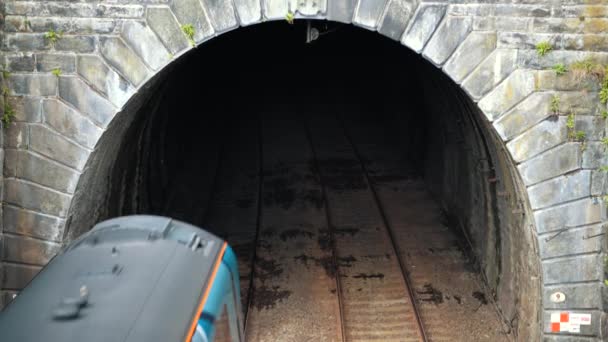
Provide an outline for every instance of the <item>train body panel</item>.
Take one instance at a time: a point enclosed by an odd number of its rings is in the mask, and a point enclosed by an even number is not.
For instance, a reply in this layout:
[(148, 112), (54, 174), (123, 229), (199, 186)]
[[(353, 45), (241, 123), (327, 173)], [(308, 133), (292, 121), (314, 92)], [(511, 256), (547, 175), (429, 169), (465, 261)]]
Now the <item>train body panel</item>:
[[(225, 300), (227, 292), (235, 295), (233, 278), (239, 278), (222, 260), (232, 253), (222, 240), (194, 226), (166, 218), (150, 216), (130, 216), (102, 222), (58, 254), (0, 315), (0, 340), (10, 342), (48, 341), (53, 342), (90, 341), (189, 341), (196, 327), (200, 323), (199, 315), (203, 307), (209, 316), (218, 315), (208, 303)], [(239, 314), (234, 318), (239, 335), (230, 337), (232, 342), (241, 340)]]

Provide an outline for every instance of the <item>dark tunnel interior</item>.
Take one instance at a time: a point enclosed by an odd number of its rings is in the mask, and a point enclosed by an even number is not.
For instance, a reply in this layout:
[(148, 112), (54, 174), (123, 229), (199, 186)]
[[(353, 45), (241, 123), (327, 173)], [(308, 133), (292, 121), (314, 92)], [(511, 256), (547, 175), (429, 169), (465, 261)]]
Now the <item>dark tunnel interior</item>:
[[(360, 335), (354, 324), (366, 317), (394, 315), (394, 311), (360, 312), (349, 301), (360, 303), (392, 291), (404, 274), (411, 278), (414, 300), (419, 303), (423, 322), (437, 339), (449, 338), (449, 326), (458, 324), (471, 333), (461, 340), (497, 341), (507, 335), (530, 341), (536, 339), (540, 298), (537, 251), (525, 200), (512, 160), (473, 101), (441, 70), (416, 53), (380, 35), (349, 25), (327, 22), (310, 22), (321, 33), (318, 40), (306, 44), (307, 22), (297, 21), (294, 26), (280, 21), (232, 31), (201, 45), (172, 64), (140, 98), (141, 107), (118, 114), (128, 119), (115, 123), (106, 135), (120, 139), (120, 145), (106, 137), (96, 149), (97, 156), (79, 187), (92, 183), (96, 199), (84, 197), (73, 210), (68, 240), (82, 232), (73, 227), (90, 227), (93, 220), (131, 214), (164, 215), (198, 225), (226, 239), (234, 247), (241, 263), (241, 286), (250, 340), (284, 340), (274, 327), (284, 325), (295, 337), (314, 330), (321, 341), (334, 333), (336, 322), (292, 322), (284, 317), (334, 317), (317, 312), (339, 306), (342, 328), (349, 340)], [(406, 336), (408, 328), (379, 326), (373, 336)], [(435, 322), (456, 316), (446, 329)], [(391, 300), (408, 302), (403, 295)], [(384, 254), (384, 262), (372, 258)], [(338, 292), (338, 304), (330, 305)], [(310, 301), (321, 301), (312, 309)], [(300, 283), (314, 284), (302, 289)]]

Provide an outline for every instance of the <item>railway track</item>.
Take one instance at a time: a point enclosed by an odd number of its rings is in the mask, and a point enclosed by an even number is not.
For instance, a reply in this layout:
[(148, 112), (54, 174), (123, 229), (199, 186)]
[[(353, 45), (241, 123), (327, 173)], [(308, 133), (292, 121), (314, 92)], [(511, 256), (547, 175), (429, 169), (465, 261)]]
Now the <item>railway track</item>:
[[(441, 211), (425, 190), (424, 183), (414, 176), (397, 143), (386, 136), (386, 126), (353, 118), (346, 120), (334, 115), (277, 113), (267, 115), (259, 122), (254, 118), (242, 127), (229, 133), (218, 170), (204, 226), (213, 230), (216, 226), (240, 256), (241, 290), (246, 317), (246, 334), (249, 341), (497, 341), (507, 340), (486, 295), (456, 241), (454, 233), (441, 222)], [(254, 131), (243, 127), (261, 127)]]
[(422, 321), (416, 298), (414, 293), (412, 281), (410, 279), (410, 272), (406, 267), (404, 258), (405, 254), (400, 249), (400, 247), (395, 238), (395, 234), (391, 226), (373, 181), (362, 157), (359, 151), (341, 118), (336, 117), (336, 120), (340, 122), (340, 125), (343, 130), (345, 136), (348, 141), (357, 160), (361, 166), (361, 170), (364, 174), (365, 178), (381, 216), (385, 228), (389, 237), (393, 251), (398, 255), (399, 267), (407, 289), (407, 294), (409, 299), (412, 304), (412, 308), (416, 322), (421, 341), (426, 342), (428, 341), (428, 337)]

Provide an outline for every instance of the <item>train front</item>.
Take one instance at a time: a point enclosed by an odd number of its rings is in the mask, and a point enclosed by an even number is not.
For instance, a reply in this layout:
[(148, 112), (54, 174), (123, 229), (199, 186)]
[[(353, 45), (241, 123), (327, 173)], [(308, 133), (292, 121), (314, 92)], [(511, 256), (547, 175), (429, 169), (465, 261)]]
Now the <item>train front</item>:
[(244, 340), (237, 261), (233, 251), (223, 240), (197, 227), (165, 217), (147, 216), (128, 216), (102, 222), (61, 251), (0, 314), (0, 331), (2, 341), (10, 342), (143, 341), (172, 341), (197, 342), (226, 341), (239, 342)]

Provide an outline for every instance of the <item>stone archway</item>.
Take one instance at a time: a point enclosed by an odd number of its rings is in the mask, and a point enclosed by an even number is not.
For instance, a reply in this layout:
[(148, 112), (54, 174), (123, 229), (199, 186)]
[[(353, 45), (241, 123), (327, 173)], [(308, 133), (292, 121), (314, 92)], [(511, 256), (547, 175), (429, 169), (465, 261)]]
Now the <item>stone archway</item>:
[[(526, 191), (534, 220), (542, 263), (543, 301), (542, 324), (546, 339), (560, 341), (560, 336), (550, 334), (549, 317), (556, 309), (584, 310), (592, 313), (593, 321), (589, 335), (600, 339), (605, 328), (605, 314), (602, 309), (604, 239), (602, 235), (605, 208), (597, 197), (603, 194), (603, 175), (600, 171), (603, 132), (596, 132), (583, 151), (580, 142), (567, 141), (567, 117), (553, 118), (550, 106), (553, 95), (558, 94), (581, 113), (596, 114), (597, 93), (581, 91), (580, 87), (556, 76), (553, 70), (545, 70), (553, 61), (539, 59), (533, 50), (526, 49), (534, 39), (503, 32), (506, 25), (521, 24), (508, 15), (514, 9), (507, 6), (485, 7), (389, 1), (384, 7), (365, 0), (355, 4), (341, 1), (305, 3), (238, 1), (233, 4), (208, 1), (180, 0), (170, 6), (150, 5), (134, 16), (141, 20), (125, 20), (121, 26), (96, 36), (97, 49), (88, 47), (89, 39), (68, 36), (61, 44), (72, 44), (64, 49), (73, 52), (74, 68), (64, 67), (65, 74), (14, 72), (7, 81), (21, 117), (9, 127), (5, 138), (4, 225), (4, 290), (17, 290), (58, 250), (66, 227), (70, 227), (75, 208), (72, 199), (86, 197), (86, 188), (77, 186), (83, 175), (94, 174), (95, 152), (103, 142), (117, 138), (104, 133), (110, 125), (126, 127), (129, 119), (116, 114), (136, 110), (145, 100), (144, 94), (176, 60), (192, 48), (181, 26), (192, 25), (194, 46), (227, 31), (266, 20), (282, 20), (291, 9), (298, 17), (348, 22), (383, 34), (419, 53), (442, 70), (461, 86), (478, 105), (515, 163)], [(517, 8), (521, 16), (541, 14), (544, 9), (532, 6)], [(555, 291), (562, 291), (569, 299), (565, 304), (553, 303), (548, 298)], [(13, 3), (8, 14), (21, 15), (30, 13)], [(582, 124), (592, 130), (597, 118), (585, 117)], [(8, 37), (8, 46), (19, 43), (20, 35)], [(556, 52), (557, 60), (569, 60), (570, 56)], [(515, 210), (527, 211), (527, 203)], [(484, 17), (484, 13), (506, 17)], [(121, 11), (139, 11), (129, 7)]]

